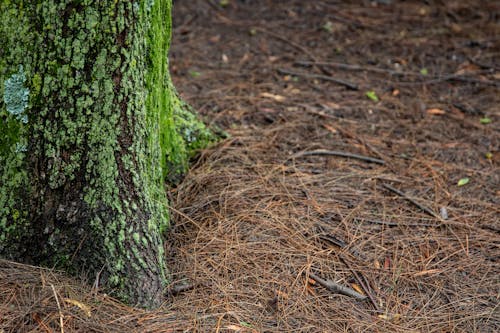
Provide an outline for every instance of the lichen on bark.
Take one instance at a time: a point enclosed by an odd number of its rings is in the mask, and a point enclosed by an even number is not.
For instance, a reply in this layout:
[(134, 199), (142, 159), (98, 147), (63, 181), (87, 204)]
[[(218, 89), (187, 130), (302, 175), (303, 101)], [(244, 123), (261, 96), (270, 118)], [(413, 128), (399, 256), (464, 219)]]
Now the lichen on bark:
[[(170, 0), (136, 1), (45, 0), (34, 2), (12, 1), (1, 4), (3, 22), (0, 27), (0, 41), (4, 41), (9, 49), (0, 51), (5, 58), (0, 63), (0, 88), (5, 92), (5, 80), (22, 67), (25, 80), (23, 87), (30, 92), (26, 111), (28, 124), (7, 113), (5, 103), (0, 105), (0, 129), (9, 131), (10, 139), (2, 140), (0, 154), (3, 163), (0, 167), (1, 190), (0, 195), (0, 254), (14, 259), (63, 267), (75, 273), (84, 274), (130, 303), (145, 306), (160, 305), (167, 278), (163, 245), (163, 232), (168, 228), (168, 215), (163, 178), (184, 172), (193, 149), (202, 147), (213, 139), (209, 131), (191, 114), (175, 92), (169, 76), (167, 54), (171, 33)], [(25, 151), (13, 149), (12, 144), (25, 143)]]

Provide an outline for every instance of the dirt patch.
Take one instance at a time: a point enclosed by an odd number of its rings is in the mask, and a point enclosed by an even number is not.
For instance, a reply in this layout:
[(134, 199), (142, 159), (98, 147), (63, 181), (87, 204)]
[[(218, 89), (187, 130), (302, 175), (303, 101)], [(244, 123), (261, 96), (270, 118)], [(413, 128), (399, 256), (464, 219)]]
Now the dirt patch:
[[(174, 36), (171, 65), (177, 89), (212, 125), (230, 136), (215, 147), (202, 152), (185, 181), (170, 193), (174, 222), (167, 249), (175, 287), (165, 308), (152, 312), (131, 309), (46, 270), (1, 262), (0, 269), (0, 327), (7, 331), (59, 331), (62, 313), (66, 331), (209, 332), (396, 332), (494, 332), (499, 330), (500, 218), (499, 126), (500, 80), (499, 5), (493, 1), (246, 1), (198, 1), (176, 1), (174, 11)], [(362, 300), (329, 291), (310, 276), (332, 281), (367, 297)], [(87, 318), (85, 308), (64, 298), (90, 304), (92, 316)]]

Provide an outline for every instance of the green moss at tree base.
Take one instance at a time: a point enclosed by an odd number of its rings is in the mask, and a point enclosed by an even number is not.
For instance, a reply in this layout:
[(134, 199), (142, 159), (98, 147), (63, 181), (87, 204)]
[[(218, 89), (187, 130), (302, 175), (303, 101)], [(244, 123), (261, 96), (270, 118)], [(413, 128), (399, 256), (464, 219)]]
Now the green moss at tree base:
[(171, 3), (167, 1), (150, 1), (150, 7), (145, 9), (151, 13), (151, 21), (145, 24), (149, 24), (148, 44), (150, 48), (150, 57), (151, 67), (147, 77), (148, 95), (146, 100), (148, 112), (150, 116), (150, 126), (159, 126), (159, 139), (161, 151), (161, 164), (164, 177), (171, 183), (177, 182), (187, 170), (189, 160), (196, 151), (207, 146), (216, 139), (215, 137), (195, 115), (194, 111), (184, 102), (180, 99), (172, 83), (168, 70), (168, 58), (164, 56), (169, 47), (171, 36)]

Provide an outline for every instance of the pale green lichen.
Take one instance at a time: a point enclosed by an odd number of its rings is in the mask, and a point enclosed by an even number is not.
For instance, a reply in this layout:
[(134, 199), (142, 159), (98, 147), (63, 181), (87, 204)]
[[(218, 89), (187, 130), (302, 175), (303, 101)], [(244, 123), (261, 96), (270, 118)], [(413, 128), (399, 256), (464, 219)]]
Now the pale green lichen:
[(4, 88), (3, 97), (6, 108), (8, 112), (24, 123), (27, 123), (28, 119), (25, 110), (28, 105), (29, 93), (29, 89), (24, 86), (24, 84), (26, 81), (26, 76), (22, 65), (19, 65), (19, 69), (17, 73), (12, 74), (4, 83)]

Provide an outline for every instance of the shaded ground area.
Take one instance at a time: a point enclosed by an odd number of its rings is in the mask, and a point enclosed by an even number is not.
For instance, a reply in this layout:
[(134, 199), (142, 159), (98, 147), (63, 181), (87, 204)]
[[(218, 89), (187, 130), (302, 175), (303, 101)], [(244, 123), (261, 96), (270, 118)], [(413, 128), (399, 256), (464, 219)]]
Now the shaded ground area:
[[(203, 152), (185, 181), (170, 193), (174, 221), (168, 252), (176, 289), (171, 291), (168, 305), (153, 313), (126, 307), (49, 271), (0, 261), (0, 331), (60, 331), (61, 323), (69, 331), (95, 332), (118, 331), (157, 332), (491, 332), (500, 331), (500, 203), (500, 106), (500, 5), (492, 1), (235, 1), (197, 1), (176, 1), (174, 13), (175, 34), (171, 56), (172, 73), (178, 90), (213, 126), (230, 136), (215, 147)], [(327, 290), (320, 280), (327, 280), (362, 295), (364, 301)]]

